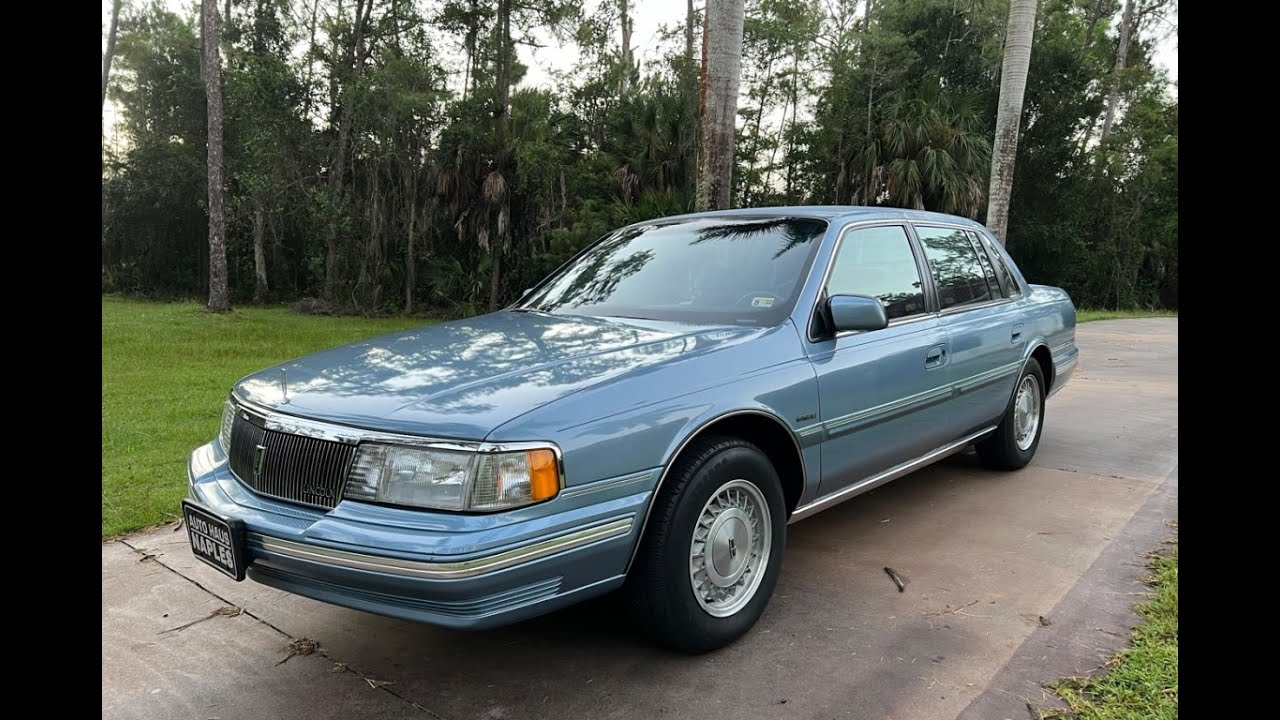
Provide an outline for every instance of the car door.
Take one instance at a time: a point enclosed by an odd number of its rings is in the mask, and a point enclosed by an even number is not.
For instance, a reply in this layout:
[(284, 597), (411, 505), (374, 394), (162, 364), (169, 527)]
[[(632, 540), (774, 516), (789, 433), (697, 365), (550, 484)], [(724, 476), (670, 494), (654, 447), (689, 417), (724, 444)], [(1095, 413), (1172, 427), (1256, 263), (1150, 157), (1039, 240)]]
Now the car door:
[[(947, 368), (950, 355), (942, 326), (930, 307), (929, 286), (923, 280), (923, 261), (911, 239), (906, 223), (851, 227), (841, 235), (825, 277), (808, 340), (809, 354), (818, 379), (820, 414), (825, 439), (821, 447), (822, 477), (818, 495), (828, 495), (936, 448), (946, 434), (945, 406), (949, 392)], [(838, 293), (874, 296), (884, 304), (890, 325), (878, 331), (832, 333), (825, 317), (825, 299)]]
[(1007, 406), (1026, 346), (1018, 309), (1006, 296), (1006, 292), (977, 236), (963, 228), (914, 223), (914, 228), (930, 269), (940, 311), (940, 322), (950, 345), (950, 360), (947, 372), (956, 393), (950, 403), (949, 415), (958, 437), (996, 424)]

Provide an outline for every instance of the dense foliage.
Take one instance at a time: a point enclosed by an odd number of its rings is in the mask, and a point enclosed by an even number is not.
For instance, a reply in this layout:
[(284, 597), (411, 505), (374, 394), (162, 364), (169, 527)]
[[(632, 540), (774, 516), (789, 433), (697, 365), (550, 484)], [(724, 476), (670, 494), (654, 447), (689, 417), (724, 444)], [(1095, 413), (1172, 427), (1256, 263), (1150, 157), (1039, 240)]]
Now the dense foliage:
[[(227, 0), (223, 21), (228, 257), (233, 300), (319, 298), (336, 309), (370, 312), (422, 309), (464, 315), (507, 302), (584, 245), (619, 224), (692, 209), (697, 138), (697, 18), (673, 17), (643, 66), (619, 45), (629, 0), (596, 0), (583, 8), (560, 0)], [(881, 0), (870, 5), (856, 0), (748, 0), (733, 198), (736, 206), (821, 203), (872, 204), (931, 209), (983, 219), (1007, 3), (1000, 0)], [(1177, 306), (1177, 99), (1151, 58), (1155, 38), (1168, 31), (1166, 0), (1138, 0), (1124, 70), (1116, 72), (1120, 0), (1042, 0), (1035, 34), (1008, 237), (1010, 251), (1032, 281), (1064, 286), (1083, 307)], [(109, 94), (122, 118), (103, 161), (103, 292), (196, 297), (206, 292), (207, 250), (204, 99), (196, 7), (177, 15), (161, 3), (133, 1), (122, 13)], [(579, 61), (550, 87), (529, 87), (516, 48), (547, 38), (577, 50)], [(1118, 90), (1119, 118), (1104, 138), (1100, 130), (1111, 90)]]

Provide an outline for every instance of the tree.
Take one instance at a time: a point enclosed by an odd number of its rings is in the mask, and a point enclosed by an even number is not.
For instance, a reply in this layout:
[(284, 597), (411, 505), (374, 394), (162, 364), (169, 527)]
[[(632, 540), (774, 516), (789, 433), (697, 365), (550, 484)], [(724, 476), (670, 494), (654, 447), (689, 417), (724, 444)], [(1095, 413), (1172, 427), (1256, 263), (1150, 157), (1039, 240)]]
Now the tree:
[(634, 72), (634, 62), (632, 48), (632, 42), (633, 22), (629, 14), (629, 0), (618, 0), (620, 16), (621, 36), (620, 56), (621, 72), (619, 87), (619, 94), (624, 96), (628, 94), (631, 88), (632, 76)]
[(696, 205), (698, 211), (729, 208), (731, 204), (731, 197), (738, 95), (741, 71), (744, 24), (744, 0), (708, 0), (704, 13), (704, 38), (701, 83), (700, 126)]
[(204, 79), (207, 103), (207, 164), (208, 186), (209, 288), (208, 310), (216, 312), (228, 312), (231, 308), (229, 298), (225, 228), (224, 194), (223, 113), (219, 40), (219, 14), (216, 0), (202, 0), (203, 57)]
[[(355, 91), (363, 73), (365, 58), (365, 29), (374, 0), (356, 0), (355, 17), (342, 56), (331, 58), (331, 124), (338, 130), (328, 182), (329, 219), (326, 236), (326, 256), (324, 294), (330, 300), (335, 299), (337, 290), (339, 237), (342, 211), (346, 196), (346, 177), (348, 152), (351, 141), (351, 107)], [(341, 13), (342, 5), (340, 1), (337, 8)], [(338, 42), (335, 37), (335, 55)]]
[(116, 47), (119, 14), (121, 9), (122, 0), (112, 0), (112, 14), (108, 32), (107, 45), (102, 61), (102, 90), (101, 103), (104, 110), (105, 108), (110, 71), (114, 56)]
[[(223, 119), (223, 235), (230, 303), (321, 297), (330, 278), (333, 290), (326, 303), (301, 305), (338, 313), (420, 312), (460, 317), (503, 306), (587, 244), (622, 225), (694, 210), (698, 184), (701, 45), (687, 31), (705, 19), (679, 3), (629, 63), (623, 60), (620, 25), (634, 29), (635, 0), (602, 0), (581, 13), (566, 0), (234, 0), (217, 38)], [(730, 178), (730, 205), (857, 204), (917, 208), (977, 217), (987, 208), (1008, 3), (949, 0), (752, 0), (745, 8), (739, 99)], [(1066, 288), (1082, 307), (1168, 307), (1177, 305), (1177, 102), (1152, 53), (1169, 27), (1169, 0), (1134, 0), (1124, 74), (1115, 73), (1123, 0), (1040, 0), (1017, 137), (1017, 176), (1007, 228), (1010, 248), (1029, 279)], [(121, 143), (103, 157), (103, 292), (204, 299), (210, 290), (209, 131), (199, 4), (123, 3), (107, 98), (118, 108)], [(531, 87), (517, 50), (540, 43), (540, 28), (579, 48), (578, 60), (545, 87)], [(1120, 100), (1105, 144), (1096, 140), (1116, 80)], [(104, 3), (103, 43), (106, 48), (110, 3)]]
[(1119, 40), (1114, 69), (1110, 81), (1110, 91), (1108, 97), (1106, 111), (1100, 133), (1100, 142), (1105, 140), (1111, 131), (1115, 118), (1120, 98), (1120, 83), (1126, 67), (1131, 33), (1133, 29), (1134, 19), (1134, 0), (1126, 0), (1120, 29)]
[(1005, 244), (1020, 124), (1035, 26), (1037, 0), (1011, 0), (1009, 10), (1001, 77), (995, 136), (992, 150), (990, 187), (986, 223), (999, 242)]
[[(100, 123), (100, 137), (105, 143), (105, 104), (109, 82), (110, 71), (116, 48), (119, 15), (121, 10), (122, 0), (113, 0), (112, 7), (112, 14), (108, 32), (107, 46), (103, 55), (102, 65), (102, 85)], [(105, 156), (101, 167), (105, 172)]]

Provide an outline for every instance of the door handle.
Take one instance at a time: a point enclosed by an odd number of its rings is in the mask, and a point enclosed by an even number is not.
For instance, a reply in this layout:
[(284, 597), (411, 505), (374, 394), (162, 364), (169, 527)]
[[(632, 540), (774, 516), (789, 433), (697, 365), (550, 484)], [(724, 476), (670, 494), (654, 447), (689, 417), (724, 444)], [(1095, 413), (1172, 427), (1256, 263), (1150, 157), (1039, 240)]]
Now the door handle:
[(1016, 343), (1020, 341), (1022, 337), (1023, 328), (1023, 324), (1017, 324), (1013, 326), (1011, 337), (1011, 342)]
[(925, 367), (930, 368), (939, 367), (945, 363), (947, 351), (945, 345), (940, 345), (929, 348), (926, 353)]

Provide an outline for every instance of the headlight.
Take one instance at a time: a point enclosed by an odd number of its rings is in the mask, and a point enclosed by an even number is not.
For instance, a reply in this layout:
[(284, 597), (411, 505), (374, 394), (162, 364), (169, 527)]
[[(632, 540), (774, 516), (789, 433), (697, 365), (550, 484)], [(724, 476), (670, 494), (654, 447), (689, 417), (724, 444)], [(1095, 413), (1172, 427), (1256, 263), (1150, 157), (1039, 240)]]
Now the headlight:
[(229, 397), (224, 404), (221, 420), (220, 429), (218, 438), (224, 453), (230, 453), (231, 435), (233, 423), (235, 415), (235, 408)]
[(550, 447), (506, 452), (475, 452), (463, 450), (362, 443), (353, 465), (344, 494), (346, 499), (456, 511), (493, 511), (510, 509), (548, 500), (556, 496), (560, 488), (560, 474), (557, 456)]

